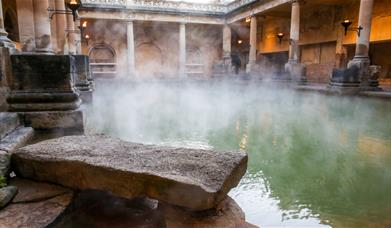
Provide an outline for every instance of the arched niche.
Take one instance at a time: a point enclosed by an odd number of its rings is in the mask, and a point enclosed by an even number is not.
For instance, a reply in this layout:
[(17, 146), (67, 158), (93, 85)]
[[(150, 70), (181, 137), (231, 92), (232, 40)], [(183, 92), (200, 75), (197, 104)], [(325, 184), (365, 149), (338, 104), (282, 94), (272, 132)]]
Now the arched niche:
[(151, 42), (144, 42), (136, 46), (135, 53), (135, 59), (136, 69), (140, 77), (161, 77), (162, 75), (162, 71), (164, 62), (163, 58), (162, 51), (158, 46)]
[(89, 54), (90, 62), (93, 63), (116, 63), (116, 55), (115, 51), (110, 45), (103, 43), (98, 43), (100, 44), (95, 44), (91, 46), (89, 50)]
[(115, 77), (117, 73), (116, 54), (115, 50), (108, 44), (104, 43), (95, 43), (90, 46), (88, 56), (89, 54), (91, 71), (93, 75), (93, 77), (104, 78), (110, 78)]

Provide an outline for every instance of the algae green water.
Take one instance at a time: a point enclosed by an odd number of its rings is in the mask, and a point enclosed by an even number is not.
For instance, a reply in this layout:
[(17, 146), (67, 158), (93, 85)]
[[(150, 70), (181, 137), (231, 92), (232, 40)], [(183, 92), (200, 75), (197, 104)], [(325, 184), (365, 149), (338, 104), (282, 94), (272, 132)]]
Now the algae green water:
[(232, 190), (230, 194), (246, 213), (246, 221), (264, 227), (288, 226), (307, 227), (391, 227), (391, 102), (359, 98), (352, 98), (320, 95), (313, 93), (302, 93), (269, 85), (255, 85), (251, 82), (169, 83), (107, 83), (98, 82), (93, 104), (89, 105), (86, 111), (88, 133), (103, 133), (134, 142), (223, 150), (246, 150), (249, 156), (248, 170), (238, 187)]

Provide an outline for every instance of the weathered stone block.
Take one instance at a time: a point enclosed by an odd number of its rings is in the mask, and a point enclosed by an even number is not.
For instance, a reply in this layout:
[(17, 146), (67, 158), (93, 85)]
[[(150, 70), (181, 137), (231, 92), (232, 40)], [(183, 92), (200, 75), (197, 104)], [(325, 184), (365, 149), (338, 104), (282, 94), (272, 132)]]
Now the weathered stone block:
[(80, 100), (75, 90), (74, 85), (73, 76), (75, 73), (75, 62), (74, 57), (67, 55), (34, 55), (18, 54), (16, 55), (11, 55), (11, 60), (13, 72), (13, 76), (11, 82), (11, 92), (7, 100), (9, 106), (9, 110), (14, 111), (36, 111), (59, 110), (73, 110), (78, 108), (80, 104)]
[(171, 204), (188, 208), (194, 210), (203, 210), (215, 207), (224, 199), (231, 188), (237, 185), (247, 168), (247, 155), (243, 152), (220, 152), (209, 150), (188, 149), (136, 144), (105, 136), (68, 136), (42, 142), (19, 149), (12, 154), (12, 166), (15, 172), (22, 177), (43, 181), (47, 181), (78, 189), (91, 189), (108, 191), (118, 196), (129, 198), (145, 196)]
[(67, 131), (67, 130), (80, 133), (84, 133), (84, 125), (83, 112), (80, 110), (72, 110), (68, 111), (58, 111), (36, 112), (27, 112), (19, 113), (24, 120), (25, 125), (33, 128), (39, 130), (62, 130)]

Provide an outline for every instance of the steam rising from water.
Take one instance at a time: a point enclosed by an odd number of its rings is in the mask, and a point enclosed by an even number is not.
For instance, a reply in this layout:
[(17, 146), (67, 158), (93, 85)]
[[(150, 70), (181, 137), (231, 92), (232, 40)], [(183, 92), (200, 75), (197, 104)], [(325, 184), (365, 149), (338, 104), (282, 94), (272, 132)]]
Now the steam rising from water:
[(249, 165), (247, 174), (240, 185), (230, 193), (245, 211), (247, 220), (255, 224), (265, 226), (317, 226), (322, 225), (357, 226), (384, 225), (389, 224), (391, 211), (391, 198), (389, 191), (391, 184), (391, 103), (355, 98), (329, 97), (312, 93), (301, 93), (272, 84), (230, 80), (232, 81), (144, 82), (139, 83), (98, 81), (94, 101), (87, 110), (88, 129), (92, 133), (106, 133), (129, 141), (198, 148), (212, 148), (220, 150), (246, 150), (249, 154)]

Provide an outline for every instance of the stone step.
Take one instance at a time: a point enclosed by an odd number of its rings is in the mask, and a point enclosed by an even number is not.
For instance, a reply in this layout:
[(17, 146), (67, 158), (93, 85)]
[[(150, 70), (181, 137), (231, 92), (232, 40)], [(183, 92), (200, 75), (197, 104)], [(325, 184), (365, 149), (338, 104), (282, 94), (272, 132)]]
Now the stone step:
[(241, 151), (227, 152), (208, 150), (178, 148), (131, 143), (106, 136), (99, 135), (97, 136), (68, 136), (45, 141), (18, 149), (12, 155), (12, 169), (16, 172), (17, 176), (35, 180), (51, 182), (75, 189), (88, 189), (108, 191), (118, 196), (130, 199), (145, 196), (173, 205), (181, 206), (196, 211), (214, 208), (226, 197), (229, 190), (237, 185), (247, 169), (247, 154)]
[(2, 139), (0, 141), (0, 150), (9, 152), (13, 152), (17, 148), (25, 146), (28, 141), (32, 139), (34, 132), (33, 128), (29, 127), (19, 127), (17, 128)]
[(0, 140), (13, 131), (20, 125), (20, 121), (19, 117), (17, 113), (5, 112), (0, 112)]

